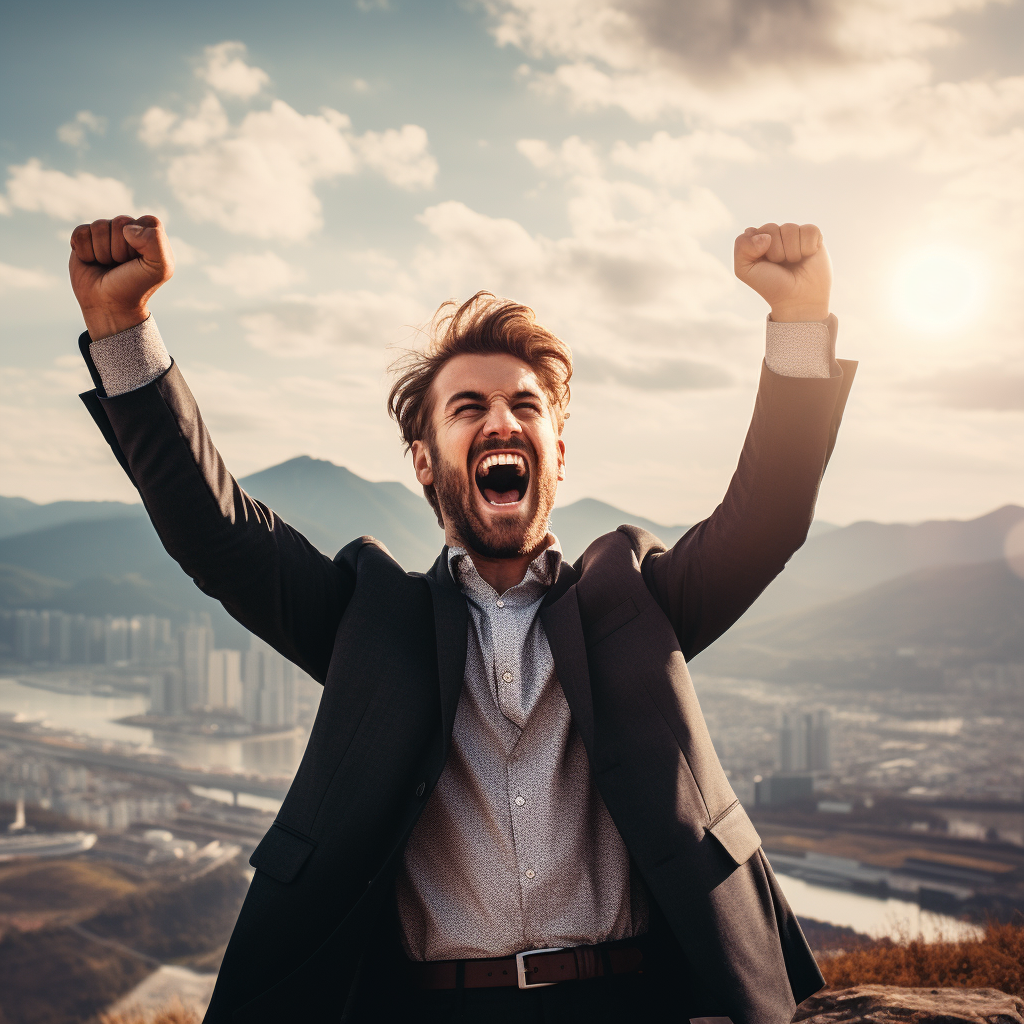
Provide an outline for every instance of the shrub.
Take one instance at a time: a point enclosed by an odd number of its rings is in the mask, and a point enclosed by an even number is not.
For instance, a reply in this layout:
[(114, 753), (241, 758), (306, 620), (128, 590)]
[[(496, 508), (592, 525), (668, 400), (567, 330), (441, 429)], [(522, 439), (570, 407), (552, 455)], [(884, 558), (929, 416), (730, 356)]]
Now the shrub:
[(1002, 923), (989, 921), (981, 938), (953, 941), (926, 942), (920, 939), (898, 941), (884, 940), (869, 947), (841, 953), (819, 964), (829, 985), (835, 989), (864, 984), (879, 984), (906, 987), (938, 988), (946, 987), (992, 988), (1024, 998), (1024, 922)]

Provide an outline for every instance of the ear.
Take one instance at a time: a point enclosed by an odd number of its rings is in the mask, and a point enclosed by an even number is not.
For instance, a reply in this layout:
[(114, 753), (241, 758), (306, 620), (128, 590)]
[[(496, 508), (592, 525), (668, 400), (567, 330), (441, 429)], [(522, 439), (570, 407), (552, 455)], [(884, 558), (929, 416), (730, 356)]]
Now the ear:
[(564, 441), (559, 438), (557, 444), (559, 453), (558, 462), (558, 474), (557, 479), (562, 482), (565, 478), (565, 446)]
[(429, 449), (422, 441), (417, 440), (412, 443), (411, 450), (413, 465), (417, 480), (424, 487), (433, 485), (434, 480)]

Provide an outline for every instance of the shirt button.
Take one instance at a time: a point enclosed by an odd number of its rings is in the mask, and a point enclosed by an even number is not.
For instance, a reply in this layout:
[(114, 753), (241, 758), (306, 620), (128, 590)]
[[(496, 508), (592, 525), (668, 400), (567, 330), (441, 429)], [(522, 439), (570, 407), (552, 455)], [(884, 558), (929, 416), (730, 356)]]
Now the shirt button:
[(496, 603), (498, 608), (503, 608), (504, 604), (503, 600), (498, 599)]
[(502, 680), (507, 683), (509, 683), (512, 681), (513, 677), (511, 672), (506, 671), (502, 675)]
[(525, 873), (525, 875), (528, 879), (532, 879), (535, 877), (535, 873), (532, 869), (528, 869)]
[(516, 796), (515, 801), (516, 805), (520, 807), (524, 806), (526, 801), (522, 796)]

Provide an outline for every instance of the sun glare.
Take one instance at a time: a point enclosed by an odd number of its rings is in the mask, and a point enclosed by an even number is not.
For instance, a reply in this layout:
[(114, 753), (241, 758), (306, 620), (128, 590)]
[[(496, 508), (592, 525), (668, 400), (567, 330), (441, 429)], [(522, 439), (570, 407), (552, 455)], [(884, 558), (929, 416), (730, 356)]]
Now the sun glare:
[(985, 268), (981, 258), (969, 250), (947, 245), (933, 245), (908, 252), (896, 266), (893, 279), (892, 298), (899, 316), (910, 326), (933, 332), (947, 332), (965, 327), (980, 310), (985, 282)]

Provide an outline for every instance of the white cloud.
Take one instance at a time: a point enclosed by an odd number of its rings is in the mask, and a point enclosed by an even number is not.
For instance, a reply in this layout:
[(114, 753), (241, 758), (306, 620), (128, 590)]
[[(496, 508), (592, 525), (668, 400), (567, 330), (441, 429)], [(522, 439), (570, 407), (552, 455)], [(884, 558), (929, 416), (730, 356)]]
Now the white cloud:
[(11, 207), (33, 212), (42, 212), (52, 217), (66, 221), (89, 221), (97, 218), (135, 212), (135, 204), (132, 192), (122, 181), (108, 177), (99, 177), (86, 172), (79, 172), (72, 176), (59, 171), (44, 168), (38, 159), (31, 159), (22, 165), (10, 166), (7, 184), (7, 198)]
[(992, 159), (994, 153), (977, 148), (999, 144), (1004, 132), (1019, 138), (1021, 130), (1014, 124), (1024, 113), (1024, 75), (998, 79), (920, 84), (912, 88), (866, 97), (846, 96), (824, 117), (816, 112), (794, 126), (793, 153), (802, 158), (819, 163), (844, 157), (867, 159), (910, 156), (921, 169), (936, 173), (955, 172)]
[(489, 0), (496, 40), (540, 57), (548, 56), (562, 62), (551, 75), (535, 76), (537, 82), (565, 91), (581, 106), (619, 106), (636, 117), (649, 118), (675, 109), (707, 116), (717, 108), (733, 108), (733, 117), (775, 109), (782, 120), (796, 99), (811, 105), (828, 103), (827, 86), (839, 77), (862, 78), (869, 70), (917, 62), (921, 53), (956, 42), (957, 34), (942, 22), (955, 12), (979, 10), (995, 0), (916, 0), (912, 3), (880, 4), (872, 0), (728, 0), (715, 4), (681, 3), (676, 0)]
[(392, 184), (405, 189), (430, 188), (433, 184), (438, 171), (437, 161), (429, 152), (427, 133), (421, 126), (406, 124), (400, 130), (390, 129), (380, 133), (369, 130), (360, 136), (354, 136), (351, 140), (363, 162), (366, 166), (381, 173)]
[(175, 258), (176, 267), (182, 267), (196, 264), (205, 256), (204, 252), (178, 236), (169, 236), (168, 240)]
[(150, 107), (142, 116), (138, 133), (139, 140), (152, 149), (165, 144), (169, 139), (171, 129), (178, 120), (178, 115), (161, 107)]
[(275, 100), (269, 110), (248, 113), (237, 128), (231, 128), (217, 99), (208, 94), (194, 118), (179, 119), (165, 111), (148, 111), (140, 135), (147, 144), (186, 146), (191, 151), (171, 157), (166, 176), (174, 194), (192, 218), (200, 222), (212, 222), (232, 232), (261, 238), (302, 239), (322, 226), (322, 206), (314, 190), (317, 183), (344, 174), (354, 174), (358, 163), (347, 136), (348, 118), (327, 108), (319, 115), (301, 115), (283, 101)]
[(777, 126), (797, 157), (819, 161), (845, 156), (873, 159), (919, 151), (933, 169), (960, 159), (972, 165), (973, 140), (989, 136), (996, 112), (1018, 105), (1016, 80), (934, 84), (931, 53), (938, 48), (954, 46), (961, 38), (949, 25), (950, 16), (978, 11), (1010, 0), (928, 0), (882, 5), (873, 0), (727, 0), (712, 4), (683, 4), (673, 0), (488, 0), (496, 41), (556, 64), (546, 72), (523, 68), (518, 76), (536, 90), (567, 98), (571, 105), (589, 109), (616, 107), (641, 120), (683, 113), (694, 131), (671, 145), (666, 136), (634, 148), (620, 146), (611, 159), (665, 184), (687, 180), (695, 158), (744, 159), (736, 132), (759, 124)]
[(581, 373), (595, 381), (613, 381), (632, 389), (649, 385), (651, 365), (657, 368), (659, 386), (672, 390), (725, 386), (734, 373), (721, 367), (758, 342), (758, 330), (734, 316), (721, 317), (721, 308), (736, 286), (729, 271), (702, 247), (701, 238), (730, 225), (730, 214), (710, 190), (692, 187), (684, 198), (629, 182), (610, 182), (596, 173), (572, 173), (573, 167), (594, 171), (600, 164), (596, 153), (573, 139), (551, 151), (567, 169), (569, 231), (559, 238), (531, 232), (516, 220), (486, 216), (455, 200), (430, 205), (418, 218), (429, 236), (406, 267), (383, 260), (380, 289), (338, 291), (317, 295), (294, 295), (242, 317), (247, 340), (255, 347), (286, 358), (336, 358), (351, 370), (354, 349), (379, 373), (373, 354), (400, 340), (405, 325), (426, 323), (441, 296), (466, 297), (482, 288), (533, 305), (544, 323), (580, 347)]
[(89, 132), (101, 135), (105, 133), (107, 123), (105, 118), (100, 117), (87, 110), (82, 110), (77, 113), (74, 119), (58, 127), (57, 132), (58, 139), (68, 145), (76, 148), (84, 146)]
[(227, 41), (205, 48), (206, 64), (195, 73), (217, 91), (230, 96), (245, 99), (255, 96), (270, 80), (266, 72), (259, 68), (247, 64), (245, 60), (247, 49), (243, 43), (235, 41)]
[(0, 262), (0, 291), (9, 290), (40, 290), (49, 288), (56, 284), (57, 280), (54, 276), (41, 271), (23, 268)]
[(366, 289), (350, 291), (341, 290), (312, 296), (291, 296), (269, 308), (241, 317), (247, 341), (258, 349), (284, 358), (338, 355), (343, 357), (344, 365), (350, 372), (369, 369), (375, 375), (380, 373), (385, 348), (401, 341), (408, 333), (408, 325), (423, 322), (430, 312), (406, 291), (377, 292)]
[(284, 288), (301, 279), (303, 275), (299, 269), (293, 267), (271, 250), (260, 254), (236, 254), (230, 257), (221, 265), (205, 267), (205, 271), (213, 283), (229, 289), (244, 297), (261, 295)]
[(534, 167), (560, 175), (570, 175), (574, 174), (592, 176), (599, 175), (601, 168), (601, 161), (594, 148), (581, 140), (577, 135), (564, 140), (558, 150), (553, 150), (546, 141), (537, 139), (522, 139), (517, 142), (517, 149)]
[(616, 144), (610, 157), (613, 162), (645, 176), (660, 184), (667, 185), (679, 184), (697, 177), (699, 163), (705, 159), (727, 162), (752, 163), (764, 158), (748, 142), (736, 136), (719, 131), (697, 130), (687, 135), (674, 137), (665, 131), (657, 131), (650, 140), (631, 146), (621, 141)]
[[(432, 294), (471, 294), (482, 287), (540, 308), (556, 327), (592, 351), (614, 352), (623, 343), (654, 349), (677, 342), (689, 326), (707, 321), (713, 310), (734, 286), (727, 268), (702, 248), (699, 237), (730, 224), (730, 214), (710, 190), (694, 188), (685, 199), (657, 193), (638, 185), (580, 176), (571, 182), (568, 209), (570, 233), (558, 239), (532, 234), (514, 220), (485, 216), (454, 200), (428, 207), (420, 218), (435, 240), (416, 257), (415, 270), (425, 289)], [(708, 339), (713, 350), (720, 330)]]
[(141, 118), (138, 136), (148, 147), (170, 151), (166, 177), (175, 195), (195, 221), (214, 223), (231, 232), (266, 239), (299, 240), (323, 227), (322, 206), (315, 188), (321, 183), (368, 168), (398, 187), (413, 190), (432, 186), (439, 167), (430, 153), (426, 131), (415, 125), (356, 135), (348, 116), (325, 106), (316, 114), (303, 115), (280, 99), (273, 99), (268, 109), (248, 111), (237, 125), (232, 123), (218, 98), (211, 91), (189, 117), (160, 107), (151, 107)]

